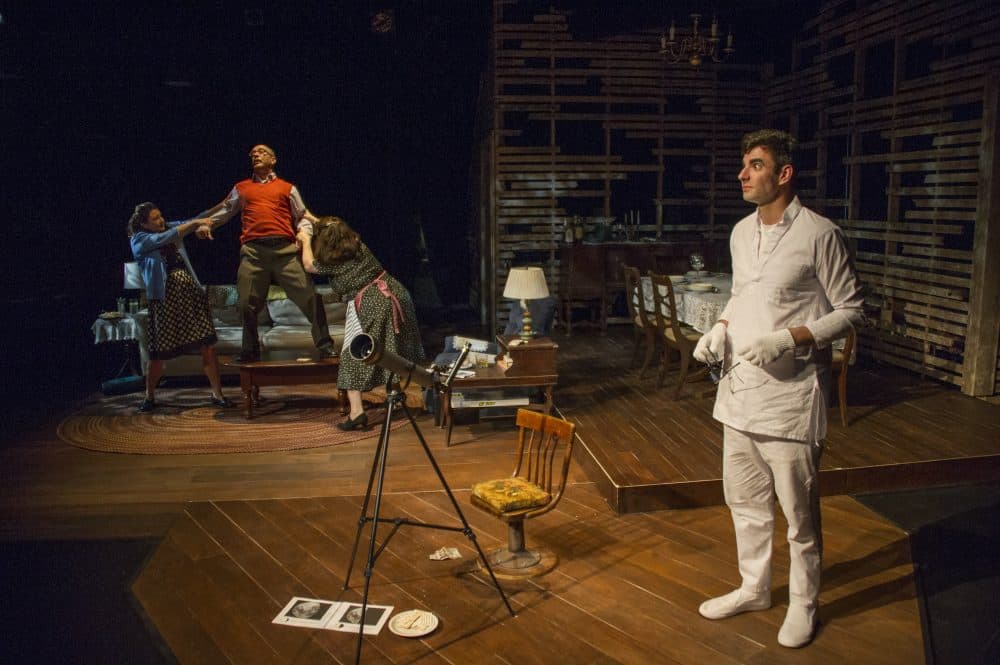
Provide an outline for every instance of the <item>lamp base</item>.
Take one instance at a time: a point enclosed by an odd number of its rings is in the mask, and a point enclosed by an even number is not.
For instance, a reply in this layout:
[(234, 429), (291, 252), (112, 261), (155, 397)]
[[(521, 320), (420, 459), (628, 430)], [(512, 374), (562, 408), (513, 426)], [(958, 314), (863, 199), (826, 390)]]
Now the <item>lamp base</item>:
[(532, 319), (530, 311), (525, 300), (521, 300), (522, 312), (522, 329), (520, 333), (520, 339), (524, 342), (530, 342), (534, 336), (534, 332), (532, 328)]

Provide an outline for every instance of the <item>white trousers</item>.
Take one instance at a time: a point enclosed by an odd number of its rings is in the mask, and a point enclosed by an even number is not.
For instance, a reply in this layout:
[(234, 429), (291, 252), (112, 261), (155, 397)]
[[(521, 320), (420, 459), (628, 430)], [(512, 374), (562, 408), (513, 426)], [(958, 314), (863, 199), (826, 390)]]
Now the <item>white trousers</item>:
[(787, 537), (790, 553), (789, 595), (791, 604), (816, 606), (819, 592), (822, 551), (822, 534), (819, 499), (818, 472), (822, 449), (821, 445), (748, 433), (724, 426), (723, 475), (725, 499), (731, 511), (734, 524), (742, 586), (745, 590), (755, 593), (771, 590), (771, 562), (774, 525), (774, 500), (776, 495), (788, 524)]

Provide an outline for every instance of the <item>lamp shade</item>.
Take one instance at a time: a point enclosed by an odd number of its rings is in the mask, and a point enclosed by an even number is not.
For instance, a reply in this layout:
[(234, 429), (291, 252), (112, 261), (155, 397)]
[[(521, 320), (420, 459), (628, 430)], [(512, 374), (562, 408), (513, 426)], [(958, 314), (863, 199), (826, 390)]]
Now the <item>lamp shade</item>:
[(549, 294), (543, 270), (539, 267), (517, 267), (510, 270), (502, 297), (523, 300), (546, 298)]
[(140, 267), (137, 262), (126, 262), (124, 265), (123, 288), (127, 290), (131, 289), (144, 290), (145, 286)]

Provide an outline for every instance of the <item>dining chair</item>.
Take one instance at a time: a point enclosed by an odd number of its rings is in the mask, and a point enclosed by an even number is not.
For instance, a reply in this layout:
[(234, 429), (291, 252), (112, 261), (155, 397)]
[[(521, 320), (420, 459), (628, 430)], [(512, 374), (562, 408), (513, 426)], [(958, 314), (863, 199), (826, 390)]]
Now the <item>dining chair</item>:
[(558, 555), (544, 548), (527, 549), (525, 545), (524, 521), (544, 514), (554, 509), (561, 498), (567, 485), (571, 456), (573, 451), (576, 425), (563, 419), (526, 409), (518, 409), (517, 416), (518, 431), (513, 473), (507, 477), (474, 483), (470, 499), (473, 506), (505, 522), (508, 528), (508, 544), (485, 554), (496, 576), (507, 579), (524, 579), (549, 572), (558, 562)]
[(626, 299), (630, 318), (633, 324), (634, 348), (631, 364), (635, 364), (638, 357), (642, 340), (645, 339), (646, 352), (639, 378), (643, 377), (653, 358), (655, 347), (656, 325), (650, 319), (654, 317), (646, 309), (642, 288), (641, 274), (638, 268), (633, 266), (624, 266), (624, 271), (626, 290)]
[(847, 379), (848, 369), (855, 355), (856, 339), (856, 332), (852, 326), (845, 340), (842, 349), (832, 348), (832, 374), (837, 377), (837, 392), (841, 421), (844, 427), (848, 426), (847, 411)]
[(702, 333), (682, 323), (678, 317), (673, 283), (667, 275), (649, 272), (653, 292), (656, 326), (663, 343), (661, 347), (661, 365), (656, 388), (660, 388), (669, 365), (670, 350), (675, 349), (680, 355), (680, 370), (673, 399), (678, 399), (686, 381), (700, 379), (708, 373), (707, 366), (689, 376), (689, 369), (695, 347)]

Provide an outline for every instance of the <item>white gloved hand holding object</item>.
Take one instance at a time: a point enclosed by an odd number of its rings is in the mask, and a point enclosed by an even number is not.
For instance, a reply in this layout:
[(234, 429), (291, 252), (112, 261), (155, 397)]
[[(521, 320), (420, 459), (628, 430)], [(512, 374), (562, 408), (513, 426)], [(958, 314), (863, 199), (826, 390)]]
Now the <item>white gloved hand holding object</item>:
[(795, 342), (790, 330), (784, 329), (759, 337), (751, 343), (736, 351), (738, 355), (742, 356), (746, 361), (755, 366), (762, 366), (772, 362), (786, 352), (795, 348)]
[(727, 325), (721, 322), (717, 322), (708, 333), (704, 334), (699, 340), (693, 352), (693, 357), (697, 360), (704, 363), (720, 362), (724, 360), (727, 329)]

